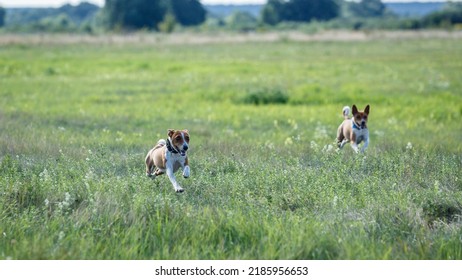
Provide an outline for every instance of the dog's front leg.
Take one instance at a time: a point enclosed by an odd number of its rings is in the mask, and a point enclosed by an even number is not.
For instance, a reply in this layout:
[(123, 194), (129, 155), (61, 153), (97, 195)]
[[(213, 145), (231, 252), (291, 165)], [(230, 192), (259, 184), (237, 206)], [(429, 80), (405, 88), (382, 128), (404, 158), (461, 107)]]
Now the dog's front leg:
[(185, 165), (187, 166), (184, 166), (183, 171), (183, 177), (185, 178), (189, 178), (190, 176), (190, 170), (189, 165)]
[(358, 144), (355, 142), (351, 142), (351, 146), (353, 150), (357, 153), (359, 152)]
[(369, 144), (369, 140), (370, 142), (368, 135), (367, 136), (365, 140), (365, 142), (361, 150), (361, 152), (365, 152), (365, 151)]
[(166, 173), (171, 182), (172, 183), (174, 188), (176, 192), (180, 192), (180, 193), (184, 191), (182, 187), (178, 183), (174, 174), (173, 168), (173, 164), (168, 162), (167, 161)]
[(182, 165), (183, 173), (183, 177), (185, 178), (189, 178), (190, 176), (190, 170), (188, 160), (188, 158), (186, 158), (184, 163)]

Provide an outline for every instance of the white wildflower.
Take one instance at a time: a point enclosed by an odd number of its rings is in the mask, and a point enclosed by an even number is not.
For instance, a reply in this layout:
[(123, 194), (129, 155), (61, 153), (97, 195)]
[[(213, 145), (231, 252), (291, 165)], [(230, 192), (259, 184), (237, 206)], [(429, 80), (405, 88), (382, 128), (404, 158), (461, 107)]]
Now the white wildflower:
[(273, 142), (272, 144), (272, 142), (268, 140), (268, 141), (265, 142), (265, 147), (269, 149), (274, 149), (275, 147)]
[(318, 145), (315, 141), (311, 141), (310, 144), (311, 149), (316, 150), (318, 150)]
[(291, 125), (293, 129), (293, 130), (297, 130), (298, 129), (298, 125), (296, 121), (292, 119), (288, 119), (289, 126), (290, 125)]
[(50, 179), (50, 177), (47, 169), (45, 168), (39, 175), (41, 181), (49, 181)]
[(323, 152), (327, 153), (331, 152), (334, 148), (333, 145), (329, 144), (327, 145), (325, 145), (322, 150)]
[(44, 202), (46, 207), (47, 206), (49, 205), (49, 200), (47, 199), (46, 198)]
[(413, 146), (411, 142), (408, 142), (406, 148), (406, 150), (412, 150), (413, 148)]

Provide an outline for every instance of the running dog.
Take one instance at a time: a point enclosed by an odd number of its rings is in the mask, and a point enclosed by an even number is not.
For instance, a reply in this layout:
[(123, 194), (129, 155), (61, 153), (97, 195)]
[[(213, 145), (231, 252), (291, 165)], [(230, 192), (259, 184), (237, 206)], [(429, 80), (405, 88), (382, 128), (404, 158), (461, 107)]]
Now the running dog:
[(166, 173), (172, 184), (176, 192), (180, 193), (184, 191), (177, 181), (174, 173), (181, 167), (183, 170), (183, 177), (187, 179), (190, 175), (190, 170), (188, 160), (187, 151), (189, 148), (189, 143), (190, 139), (188, 130), (178, 130), (168, 129), (168, 136), (167, 140), (161, 139), (156, 144), (148, 153), (145, 159), (146, 167), (146, 175), (149, 177), (155, 177)]
[(344, 106), (343, 111), (344, 121), (339, 125), (337, 132), (337, 144), (339, 148), (343, 148), (346, 143), (351, 142), (351, 146), (355, 152), (359, 153), (359, 148), (358, 146), (363, 140), (364, 142), (360, 152), (364, 152), (367, 148), (370, 142), (369, 133), (367, 126), (368, 116), (370, 111), (370, 107), (368, 104), (363, 112), (359, 112), (355, 104), (352, 107), (353, 118), (349, 119), (349, 112), (350, 110), (348, 106)]

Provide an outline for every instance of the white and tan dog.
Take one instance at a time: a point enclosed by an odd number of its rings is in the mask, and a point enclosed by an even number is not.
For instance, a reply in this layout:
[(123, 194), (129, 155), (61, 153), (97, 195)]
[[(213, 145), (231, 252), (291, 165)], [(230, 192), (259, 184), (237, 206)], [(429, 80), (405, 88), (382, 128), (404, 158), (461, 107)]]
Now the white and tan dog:
[(343, 109), (343, 115), (345, 120), (342, 123), (338, 128), (337, 135), (337, 143), (339, 148), (343, 148), (346, 143), (351, 142), (351, 146), (355, 152), (359, 152), (359, 144), (364, 141), (364, 144), (361, 149), (363, 153), (368, 146), (370, 142), (369, 133), (367, 126), (368, 116), (370, 111), (370, 107), (368, 104), (363, 112), (359, 112), (355, 104), (352, 108), (353, 118), (349, 119), (349, 107), (345, 106)]
[(176, 192), (184, 192), (183, 188), (178, 183), (174, 174), (180, 167), (183, 169), (183, 177), (187, 179), (190, 175), (190, 170), (188, 160), (187, 151), (189, 148), (189, 143), (190, 139), (188, 130), (178, 130), (168, 129), (168, 136), (167, 140), (161, 139), (157, 142), (156, 146), (149, 151), (145, 159), (146, 167), (146, 175), (149, 177), (161, 175), (166, 173), (172, 184)]

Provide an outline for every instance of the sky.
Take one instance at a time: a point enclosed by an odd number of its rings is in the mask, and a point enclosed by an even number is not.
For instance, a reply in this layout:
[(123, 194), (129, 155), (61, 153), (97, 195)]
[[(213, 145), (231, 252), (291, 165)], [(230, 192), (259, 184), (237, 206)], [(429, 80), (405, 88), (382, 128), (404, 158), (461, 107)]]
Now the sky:
[[(83, 0), (0, 0), (0, 6), (5, 7), (58, 7), (68, 3), (73, 4), (77, 4)], [(264, 4), (268, 0), (201, 0), (201, 4)], [(384, 2), (439, 2), (443, 2), (446, 0), (381, 0)], [(90, 2), (103, 7), (104, 0), (85, 0), (86, 2)]]

